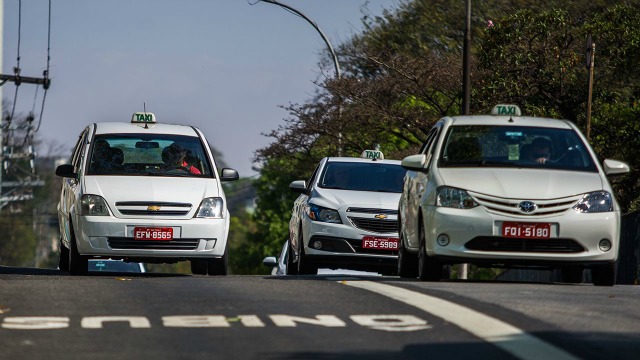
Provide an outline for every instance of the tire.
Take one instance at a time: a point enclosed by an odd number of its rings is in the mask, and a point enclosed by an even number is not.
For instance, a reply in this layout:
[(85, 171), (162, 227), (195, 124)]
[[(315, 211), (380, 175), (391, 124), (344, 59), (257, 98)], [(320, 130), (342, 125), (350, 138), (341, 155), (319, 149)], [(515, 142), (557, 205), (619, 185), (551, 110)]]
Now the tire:
[(226, 276), (228, 272), (228, 252), (227, 254), (228, 246), (221, 258), (215, 258), (207, 260), (206, 265), (207, 263), (207, 271), (210, 276)]
[(207, 260), (196, 259), (192, 259), (191, 261), (190, 259), (191, 270), (192, 274), (197, 275), (207, 275), (208, 269)]
[(313, 261), (306, 257), (304, 250), (304, 242), (303, 238), (302, 229), (300, 229), (299, 234), (299, 240), (298, 244), (299, 248), (298, 267), (298, 275), (316, 275), (318, 270), (317, 265), (313, 263)]
[(421, 222), (419, 228), (419, 236), (420, 240), (419, 245), (420, 248), (418, 254), (418, 278), (423, 281), (429, 281), (434, 282), (439, 281), (442, 277), (443, 272), (443, 268), (441, 264), (436, 260), (432, 258), (429, 258), (426, 252), (425, 236), (423, 227)]
[(69, 249), (63, 245), (62, 241), (60, 238), (59, 245), (59, 252), (60, 250), (58, 266), (59, 270), (68, 272), (69, 270)]
[(582, 267), (576, 266), (569, 266), (561, 268), (561, 278), (562, 282), (567, 283), (576, 283), (578, 284), (583, 282), (583, 278), (584, 270)]
[(407, 251), (404, 244), (404, 239), (401, 232), (400, 233), (398, 248), (398, 253), (397, 274), (402, 278), (413, 278), (415, 279), (418, 275), (418, 256)]
[(75, 235), (72, 224), (70, 222), (70, 238), (69, 240), (70, 244), (69, 255), (68, 270), (70, 274), (75, 276), (80, 275), (86, 275), (88, 272), (88, 257), (80, 255), (78, 251), (77, 246)]
[(591, 270), (592, 281), (594, 285), (599, 286), (611, 286), (615, 285), (616, 280), (617, 266), (617, 262), (608, 264), (593, 266)]
[(287, 257), (286, 262), (286, 275), (296, 275), (298, 274), (298, 270), (297, 263), (294, 263), (295, 254), (292, 247), (290, 240), (288, 243), (287, 253), (286, 256)]

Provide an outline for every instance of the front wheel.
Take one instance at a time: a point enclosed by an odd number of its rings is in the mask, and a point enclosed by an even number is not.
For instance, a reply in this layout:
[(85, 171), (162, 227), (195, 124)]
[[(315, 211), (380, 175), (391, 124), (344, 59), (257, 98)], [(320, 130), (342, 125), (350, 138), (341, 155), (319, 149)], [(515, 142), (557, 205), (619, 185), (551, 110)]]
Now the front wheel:
[(207, 261), (208, 274), (211, 276), (227, 276), (228, 261), (227, 248), (226, 248), (224, 253), (221, 258), (214, 258)]
[(295, 254), (292, 247), (291, 242), (289, 241), (287, 246), (286, 261), (286, 274), (289, 275), (297, 275), (298, 273), (297, 263), (294, 263)]
[(190, 265), (192, 274), (197, 275), (206, 275), (208, 270), (207, 267), (207, 262), (206, 260), (196, 259), (192, 259), (194, 260), (190, 260)]
[(77, 242), (73, 228), (72, 224), (70, 224), (70, 237), (69, 242), (70, 242), (68, 270), (71, 275), (86, 275), (88, 272), (88, 257), (80, 255), (77, 246)]
[(404, 240), (401, 232), (398, 243), (398, 256), (397, 271), (398, 275), (402, 278), (413, 278), (415, 279), (418, 275), (418, 256), (409, 252), (406, 248), (404, 244)]
[(59, 270), (64, 271), (69, 271), (69, 248), (65, 247), (61, 239), (59, 241), (59, 252), (60, 250), (58, 266)]
[(616, 280), (617, 266), (617, 262), (608, 264), (593, 266), (591, 270), (592, 281), (594, 285), (599, 286), (611, 286), (615, 285)]
[(434, 282), (438, 281), (442, 278), (443, 268), (441, 264), (437, 260), (433, 258), (429, 258), (426, 252), (426, 243), (424, 231), (422, 224), (420, 224), (419, 231), (419, 236), (420, 240), (419, 245), (420, 247), (418, 255), (418, 276), (420, 280), (425, 281), (430, 281)]

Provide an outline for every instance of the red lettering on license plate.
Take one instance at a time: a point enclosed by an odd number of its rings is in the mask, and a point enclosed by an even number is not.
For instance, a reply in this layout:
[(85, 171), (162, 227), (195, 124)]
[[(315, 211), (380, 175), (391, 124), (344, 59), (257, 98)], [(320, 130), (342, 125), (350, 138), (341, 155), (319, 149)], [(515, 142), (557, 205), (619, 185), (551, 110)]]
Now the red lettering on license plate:
[(545, 239), (551, 237), (551, 225), (548, 223), (529, 223), (507, 222), (502, 223), (502, 236), (509, 238), (520, 238)]
[(134, 240), (145, 240), (164, 241), (173, 240), (173, 228), (169, 227), (165, 228), (135, 227), (134, 230)]
[(375, 237), (371, 236), (365, 236), (362, 240), (362, 247), (365, 249), (391, 250), (398, 250), (398, 238)]

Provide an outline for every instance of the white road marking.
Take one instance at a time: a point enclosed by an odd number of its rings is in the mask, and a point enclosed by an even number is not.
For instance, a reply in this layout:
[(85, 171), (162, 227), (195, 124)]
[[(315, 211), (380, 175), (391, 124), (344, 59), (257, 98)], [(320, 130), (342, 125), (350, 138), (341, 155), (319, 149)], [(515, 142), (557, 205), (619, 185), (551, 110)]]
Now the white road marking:
[(84, 328), (98, 329), (102, 328), (104, 322), (128, 322), (131, 328), (150, 328), (151, 324), (147, 318), (142, 316), (97, 316), (95, 317), (86, 317), (82, 318), (81, 322), (81, 326)]
[(544, 359), (577, 360), (578, 358), (565, 351), (546, 342), (514, 326), (479, 312), (446, 300), (398, 287), (377, 282), (365, 281), (340, 281), (342, 284), (371, 291), (415, 307), (432, 315), (440, 318), (457, 326), (521, 359), (531, 360)]
[(9, 329), (31, 330), (50, 329), (60, 329), (69, 327), (69, 317), (50, 317), (7, 317), (2, 324), (2, 328)]
[(295, 327), (298, 325), (295, 323), (302, 323), (316, 325), (321, 325), (327, 327), (345, 327), (346, 323), (333, 315), (318, 315), (314, 318), (308, 318), (295, 316), (285, 315), (269, 315), (269, 316), (276, 326), (283, 327)]
[(390, 331), (413, 331), (430, 329), (433, 326), (427, 325), (427, 321), (416, 317), (412, 315), (353, 315), (349, 317), (356, 323), (362, 326), (377, 330)]

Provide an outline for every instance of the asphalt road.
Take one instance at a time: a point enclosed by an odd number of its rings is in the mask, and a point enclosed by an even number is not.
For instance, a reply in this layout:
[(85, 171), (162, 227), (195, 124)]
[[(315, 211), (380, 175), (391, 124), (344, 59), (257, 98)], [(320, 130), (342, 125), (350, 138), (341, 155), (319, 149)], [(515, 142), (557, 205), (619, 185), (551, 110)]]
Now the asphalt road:
[(101, 273), (83, 277), (73, 277), (54, 270), (11, 268), (0, 266), (0, 359), (321, 359), (638, 359), (640, 355), (640, 286), (595, 287), (590, 285), (456, 281), (427, 283), (390, 277), (327, 275), (293, 277), (255, 276), (212, 277), (171, 274), (125, 274)]

